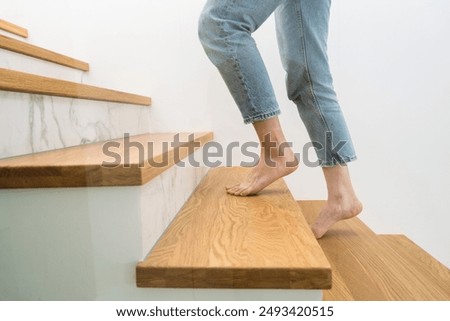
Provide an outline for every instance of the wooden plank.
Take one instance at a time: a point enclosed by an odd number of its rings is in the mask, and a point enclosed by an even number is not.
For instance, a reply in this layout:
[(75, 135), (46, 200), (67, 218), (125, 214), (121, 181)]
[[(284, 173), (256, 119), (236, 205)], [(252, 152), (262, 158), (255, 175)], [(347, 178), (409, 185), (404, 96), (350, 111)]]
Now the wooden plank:
[(248, 169), (240, 168), (217, 168), (211, 170), (182, 209), (154, 247), (147, 258), (137, 266), (137, 287), (211, 288), (265, 288), (288, 289), (322, 289), (331, 287), (331, 273), (330, 266), (283, 180), (276, 181), (256, 196), (248, 197), (239, 197), (228, 195), (225, 191), (225, 186), (233, 182), (241, 181), (248, 174)]
[(338, 271), (332, 270), (332, 288), (328, 290), (323, 290), (323, 301), (355, 301), (351, 292), (348, 288), (344, 280)]
[(142, 105), (147, 106), (151, 104), (151, 98), (147, 97), (118, 91), (77, 83), (51, 78), (0, 68), (0, 90), (26, 93), (65, 97), (103, 101)]
[(28, 30), (22, 27), (16, 25), (7, 21), (0, 19), (0, 29), (22, 37), (25, 38), (29, 37), (28, 36)]
[[(347, 286), (343, 278), (332, 262), (331, 260), (330, 262), (332, 269), (332, 288), (323, 291), (323, 301), (351, 301), (355, 300), (351, 292)], [(325, 204), (325, 201), (298, 201), (299, 204), (305, 217), (309, 224), (312, 224), (321, 207)], [(365, 233), (374, 234), (363, 222), (356, 218), (336, 223), (338, 229), (341, 225), (343, 230), (359, 230)], [(333, 229), (337, 229), (335, 225)]]
[(89, 64), (85, 62), (57, 53), (52, 51), (17, 40), (6, 36), (0, 35), (0, 48), (22, 54), (43, 60), (80, 70), (85, 71), (89, 71)]
[[(358, 259), (351, 251), (351, 247), (347, 243), (358, 242), (362, 238), (358, 235), (364, 235), (369, 238), (376, 238), (375, 234), (357, 218), (342, 221), (335, 224), (319, 242), (332, 267), (333, 275), (339, 275), (342, 282), (335, 284), (337, 286), (331, 289), (323, 298), (332, 297), (339, 297), (340, 293), (349, 291), (352, 297), (356, 300), (387, 300), (380, 289), (377, 280), (372, 279), (362, 267)], [(312, 224), (319, 213), (321, 208), (325, 205), (325, 201), (299, 201), (298, 203), (308, 223)], [(346, 288), (339, 287), (339, 284), (344, 284)], [(344, 242), (347, 238), (348, 242)]]
[[(448, 299), (448, 293), (444, 286), (431, 283), (426, 275), (417, 273), (417, 269), (408, 264), (406, 260), (386, 245), (357, 218), (337, 223), (330, 230), (319, 242), (332, 267), (334, 273), (339, 273), (346, 286), (355, 300), (437, 300)], [(325, 201), (310, 201), (306, 203), (300, 200), (299, 204), (307, 220), (311, 223), (319, 213)]]
[(404, 235), (379, 235), (379, 238), (399, 256), (397, 260), (402, 260), (402, 263), (407, 265), (414, 270), (416, 274), (426, 278), (430, 286), (441, 288), (447, 293), (447, 297), (441, 298), (444, 300), (450, 300), (450, 269), (449, 269), (412, 241)]
[(175, 133), (144, 134), (100, 143), (89, 144), (0, 160), (0, 188), (28, 188), (51, 187), (121, 186), (143, 185), (192, 153), (207, 142), (212, 140), (213, 135), (209, 131), (201, 133), (178, 133), (180, 144), (172, 147), (170, 143), (175, 141)]

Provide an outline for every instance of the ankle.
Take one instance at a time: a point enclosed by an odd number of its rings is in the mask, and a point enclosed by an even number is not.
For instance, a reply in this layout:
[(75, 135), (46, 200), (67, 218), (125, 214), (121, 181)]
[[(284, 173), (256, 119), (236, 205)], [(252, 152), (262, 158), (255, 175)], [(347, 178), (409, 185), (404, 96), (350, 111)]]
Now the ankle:
[(333, 190), (333, 191), (328, 193), (328, 202), (333, 203), (347, 203), (351, 202), (358, 201), (358, 200), (355, 193), (354, 193), (353, 189), (349, 188), (341, 188), (337, 190)]

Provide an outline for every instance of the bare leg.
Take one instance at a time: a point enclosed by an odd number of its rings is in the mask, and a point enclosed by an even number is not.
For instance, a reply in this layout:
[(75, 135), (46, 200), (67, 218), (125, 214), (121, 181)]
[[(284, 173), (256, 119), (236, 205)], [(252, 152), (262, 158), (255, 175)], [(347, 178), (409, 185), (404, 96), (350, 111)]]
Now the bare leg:
[(328, 198), (327, 202), (321, 211), (318, 217), (311, 227), (316, 238), (321, 238), (329, 229), (333, 224), (341, 220), (348, 219), (356, 216), (361, 212), (363, 207), (361, 203), (358, 199), (353, 189), (349, 173), (348, 167), (337, 165), (332, 167), (323, 167), (323, 171), (327, 185), (328, 194)]
[(258, 163), (249, 174), (245, 181), (225, 188), (229, 194), (240, 196), (254, 195), (276, 180), (291, 173), (296, 170), (298, 166), (298, 162), (292, 150), (287, 144), (277, 116), (271, 118), (253, 123), (259, 139), (261, 147), (261, 151), (260, 158)]

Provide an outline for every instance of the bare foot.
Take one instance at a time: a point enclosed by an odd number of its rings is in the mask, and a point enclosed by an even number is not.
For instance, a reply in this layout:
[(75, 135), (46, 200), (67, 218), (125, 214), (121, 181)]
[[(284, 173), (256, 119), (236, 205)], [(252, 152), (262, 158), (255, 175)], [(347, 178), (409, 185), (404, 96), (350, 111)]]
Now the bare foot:
[(231, 186), (226, 187), (227, 193), (238, 196), (247, 196), (256, 194), (276, 180), (293, 172), (298, 168), (299, 163), (291, 149), (285, 151), (284, 156), (275, 155), (270, 158), (261, 158), (259, 162), (248, 175), (245, 181)]
[(342, 198), (338, 198), (334, 200), (328, 200), (324, 207), (322, 208), (320, 213), (316, 220), (312, 225), (311, 228), (314, 234), (317, 239), (321, 238), (331, 227), (332, 225), (341, 220), (349, 219), (356, 216), (361, 213), (363, 207), (361, 202), (357, 198), (353, 197), (348, 197), (348, 199)]

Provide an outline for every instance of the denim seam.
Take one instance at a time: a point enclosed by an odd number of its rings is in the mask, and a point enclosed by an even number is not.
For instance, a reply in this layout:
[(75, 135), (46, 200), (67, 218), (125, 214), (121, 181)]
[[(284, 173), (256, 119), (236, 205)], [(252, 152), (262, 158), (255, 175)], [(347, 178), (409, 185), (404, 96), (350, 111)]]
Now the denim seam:
[(275, 109), (275, 110), (268, 112), (258, 114), (250, 116), (248, 116), (244, 119), (244, 123), (247, 124), (252, 123), (256, 121), (261, 121), (278, 115), (282, 112), (278, 109)]
[(309, 67), (307, 51), (304, 31), (303, 22), (303, 15), (300, 3), (296, 3), (298, 16), (299, 26), (300, 31), (302, 40), (304, 54), (305, 60), (305, 64), (307, 73), (310, 92), (314, 102), (315, 103), (317, 108), (315, 110), (316, 114), (318, 115), (328, 131), (330, 131), (329, 127), (324, 117), (322, 112), (321, 107), (314, 92), (314, 89), (310, 72)]
[[(254, 110), (257, 109), (254, 104), (252, 98), (249, 94), (249, 89), (244, 76), (241, 71), (239, 60), (237, 58), (237, 53), (233, 50), (228, 41), (228, 36), (231, 34), (226, 32), (224, 26), (223, 27), (224, 22), (222, 21), (220, 25), (221, 30), (224, 35), (225, 35), (224, 40), (226, 46), (228, 51), (231, 55), (233, 63), (233, 67), (235, 71), (238, 76), (240, 82), (243, 87), (246, 94), (246, 97), (250, 103), (250, 104)], [(226, 13), (230, 12), (230, 7), (235, 4), (237, 0), (232, 0), (234, 1), (229, 1), (226, 6)]]
[[(303, 14), (301, 6), (301, 2), (296, 4), (297, 8), (297, 12), (299, 16), (299, 26), (302, 37), (303, 49), (304, 53), (306, 70), (308, 78), (309, 88), (311, 95), (316, 106), (315, 111), (320, 118), (327, 131), (331, 132), (330, 128), (323, 114), (322, 108), (319, 102), (315, 93), (311, 75), (310, 72), (308, 60), (308, 52), (306, 44), (304, 31), (303, 24)], [(322, 162), (323, 166), (333, 166), (339, 164), (345, 163), (348, 161), (356, 160), (356, 156), (348, 157), (343, 157), (338, 153), (337, 155), (330, 155), (332, 158), (332, 162)], [(339, 157), (339, 160), (335, 161), (335, 156)], [(325, 150), (325, 160), (328, 153)], [(333, 142), (331, 140), (331, 147)], [(335, 165), (329, 165), (333, 163)]]
[[(239, 81), (244, 89), (246, 95), (245, 96), (247, 100), (250, 104), (252, 111), (256, 111), (260, 109), (255, 104), (251, 95), (246, 79), (245, 75), (241, 71), (242, 69), (239, 62), (239, 59), (237, 59), (237, 51), (232, 49), (233, 48), (229, 43), (228, 38), (229, 40), (230, 33), (225, 31), (224, 25), (225, 23), (223, 20), (220, 25), (221, 30), (224, 37), (224, 41), (228, 51), (229, 52), (233, 62), (233, 68), (238, 76)], [(256, 115), (257, 116), (246, 116), (244, 119), (244, 123), (247, 124), (256, 120), (263, 120), (273, 116), (281, 113), (280, 109), (276, 105), (276, 110), (268, 112)], [(236, 0), (232, 0), (227, 3), (226, 9), (227, 13), (230, 12), (230, 8), (238, 1)]]
[(335, 160), (333, 157), (333, 161), (330, 162), (320, 162), (320, 166), (323, 167), (332, 167), (337, 165), (341, 165), (357, 160), (357, 156), (351, 156), (349, 157), (341, 157), (341, 159), (339, 160), (334, 161)]

